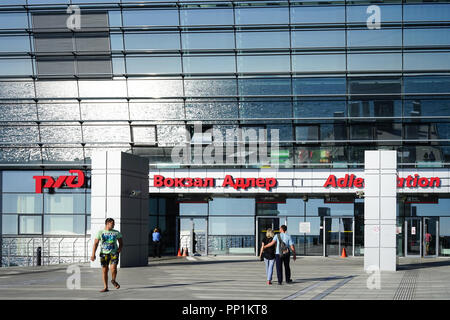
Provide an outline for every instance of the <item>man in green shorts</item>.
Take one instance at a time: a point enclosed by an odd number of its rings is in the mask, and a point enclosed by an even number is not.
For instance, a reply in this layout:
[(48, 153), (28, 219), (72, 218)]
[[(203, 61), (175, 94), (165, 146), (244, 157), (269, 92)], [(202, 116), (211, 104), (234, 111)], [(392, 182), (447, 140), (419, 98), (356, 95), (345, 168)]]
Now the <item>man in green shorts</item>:
[[(117, 290), (121, 287), (116, 281), (117, 271), (117, 267), (119, 259), (119, 253), (121, 252), (123, 245), (122, 236), (120, 232), (114, 229), (114, 219), (108, 217), (105, 221), (105, 229), (98, 232), (94, 242), (93, 251), (91, 258), (91, 261), (95, 261), (96, 257), (95, 255), (99, 242), (101, 241), (100, 248), (100, 260), (102, 268), (103, 276), (104, 289), (99, 292), (108, 292), (108, 275), (109, 265), (111, 265), (111, 274), (112, 278), (111, 282)], [(117, 247), (117, 242), (119, 243), (119, 247)]]

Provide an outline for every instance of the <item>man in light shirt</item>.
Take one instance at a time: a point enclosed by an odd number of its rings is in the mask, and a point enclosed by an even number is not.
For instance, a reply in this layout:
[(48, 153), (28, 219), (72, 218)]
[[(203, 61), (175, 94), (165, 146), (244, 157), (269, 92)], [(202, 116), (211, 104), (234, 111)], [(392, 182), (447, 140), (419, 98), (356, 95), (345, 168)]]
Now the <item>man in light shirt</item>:
[[(283, 276), (282, 265), (284, 265), (286, 281), (286, 283), (292, 283), (290, 265), (289, 267), (290, 257), (290, 252), (292, 252), (293, 256), (293, 260), (296, 261), (296, 255), (295, 248), (294, 244), (290, 235), (286, 233), (287, 229), (287, 225), (282, 225), (280, 228), (280, 234), (275, 236), (273, 241), (263, 247), (264, 249), (272, 246), (276, 245), (275, 257), (275, 261), (277, 272), (278, 285), (282, 285)], [(291, 251), (283, 257), (280, 257), (280, 248), (279, 237), (283, 241), (290, 250)]]

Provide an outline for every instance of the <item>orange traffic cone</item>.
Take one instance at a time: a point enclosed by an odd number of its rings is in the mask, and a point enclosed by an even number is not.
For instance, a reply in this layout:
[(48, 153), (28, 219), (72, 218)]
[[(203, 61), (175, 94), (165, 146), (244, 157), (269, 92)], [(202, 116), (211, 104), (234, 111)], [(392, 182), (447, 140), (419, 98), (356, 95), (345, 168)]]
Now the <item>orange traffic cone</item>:
[(183, 256), (184, 257), (188, 256), (188, 249), (186, 248), (184, 248), (183, 253), (182, 257)]
[(177, 257), (181, 257), (182, 255), (180, 249), (180, 247), (178, 251)]
[(344, 247), (342, 250), (341, 258), (346, 258), (347, 256), (346, 250)]

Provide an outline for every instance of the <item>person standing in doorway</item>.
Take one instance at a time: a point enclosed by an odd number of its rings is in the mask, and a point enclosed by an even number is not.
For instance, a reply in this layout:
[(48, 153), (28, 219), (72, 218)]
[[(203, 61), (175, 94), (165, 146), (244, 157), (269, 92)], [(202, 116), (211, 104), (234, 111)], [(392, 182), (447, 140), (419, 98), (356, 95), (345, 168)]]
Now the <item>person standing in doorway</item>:
[(153, 248), (154, 250), (153, 255), (154, 259), (157, 255), (160, 259), (161, 257), (161, 234), (159, 230), (160, 229), (156, 227), (153, 232), (152, 234)]
[[(111, 265), (111, 275), (112, 279), (111, 282), (116, 289), (120, 289), (120, 285), (116, 282), (117, 272), (117, 268), (119, 260), (119, 255), (122, 250), (123, 244), (122, 238), (122, 234), (118, 231), (114, 229), (115, 221), (111, 218), (107, 218), (105, 221), (105, 228), (99, 231), (94, 241), (93, 252), (92, 251), (91, 261), (95, 261), (96, 257), (96, 251), (100, 242), (100, 260), (102, 268), (102, 272), (104, 288), (100, 292), (108, 292), (108, 277), (109, 265)], [(117, 241), (120, 244), (117, 247)]]
[[(293, 260), (296, 261), (296, 256), (295, 247), (291, 237), (287, 232), (287, 226), (283, 224), (280, 228), (280, 234), (274, 237), (274, 238), (268, 245), (264, 245), (263, 249), (265, 249), (275, 245), (275, 261), (277, 272), (278, 285), (282, 284), (283, 277), (283, 273), (282, 268), (284, 264), (284, 266), (286, 281), (288, 283), (292, 283), (290, 265), (289, 267), (291, 251), (293, 255)], [(280, 255), (280, 250), (281, 242), (283, 242), (290, 251), (282, 257)]]

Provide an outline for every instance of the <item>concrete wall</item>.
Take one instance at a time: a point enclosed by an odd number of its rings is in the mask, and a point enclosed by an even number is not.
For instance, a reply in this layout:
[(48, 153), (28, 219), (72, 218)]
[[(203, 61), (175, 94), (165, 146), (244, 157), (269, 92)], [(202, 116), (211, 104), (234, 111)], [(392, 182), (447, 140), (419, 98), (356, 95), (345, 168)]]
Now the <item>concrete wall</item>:
[[(103, 151), (94, 153), (92, 157), (91, 204), (91, 221), (92, 243), (98, 231), (104, 228), (106, 218), (113, 218), (115, 222), (115, 229), (120, 231), (123, 235), (124, 247), (120, 256), (119, 267), (131, 267), (148, 265), (148, 188), (149, 190), (148, 179), (149, 168), (148, 159), (117, 151)], [(91, 263), (91, 267), (100, 267), (98, 255), (98, 248), (96, 261)], [(130, 194), (133, 190), (142, 191), (137, 197)]]
[(397, 205), (396, 203), (397, 155), (396, 151), (380, 150), (375, 151), (365, 151), (365, 182), (364, 221), (365, 225), (364, 248), (364, 269), (368, 270), (374, 267), (381, 271), (396, 271), (396, 219)]

